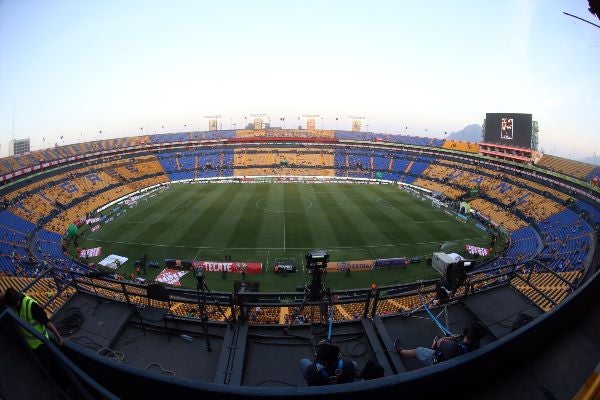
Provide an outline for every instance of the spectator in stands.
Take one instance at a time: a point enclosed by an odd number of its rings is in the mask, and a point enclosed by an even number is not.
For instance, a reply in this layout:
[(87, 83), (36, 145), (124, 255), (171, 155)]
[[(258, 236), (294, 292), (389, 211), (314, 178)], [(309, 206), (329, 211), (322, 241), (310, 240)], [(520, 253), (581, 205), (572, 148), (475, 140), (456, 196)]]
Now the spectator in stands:
[(341, 356), (340, 350), (338, 346), (332, 343), (326, 341), (322, 341), (316, 346), (315, 355), (315, 360), (311, 361), (306, 358), (300, 360), (300, 368), (305, 379), (309, 386), (319, 386), (323, 385), (347, 383), (353, 382), (356, 376), (357, 367), (355, 362), (348, 360), (344, 360)]
[(429, 366), (439, 362), (445, 361), (477, 349), (480, 347), (480, 340), (485, 336), (486, 332), (485, 328), (477, 321), (466, 326), (461, 335), (446, 336), (440, 338), (436, 336), (432, 344), (431, 348), (418, 347), (415, 349), (403, 349), (398, 339), (394, 343), (395, 350), (403, 357), (409, 358), (414, 357), (418, 358), (425, 366)]

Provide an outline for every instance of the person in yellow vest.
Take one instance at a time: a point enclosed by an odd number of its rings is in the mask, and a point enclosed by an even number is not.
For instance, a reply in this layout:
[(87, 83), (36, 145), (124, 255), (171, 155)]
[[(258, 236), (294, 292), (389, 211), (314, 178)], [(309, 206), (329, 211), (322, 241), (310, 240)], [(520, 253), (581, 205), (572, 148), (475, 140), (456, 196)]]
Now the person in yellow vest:
[[(53, 323), (49, 319), (46, 313), (38, 303), (32, 298), (24, 294), (18, 292), (15, 288), (10, 287), (5, 290), (4, 301), (5, 305), (10, 307), (19, 313), (20, 318), (32, 325), (34, 329), (44, 336), (49, 339), (48, 329), (53, 334), (55, 343), (61, 347), (63, 343), (63, 339)], [(29, 332), (24, 329), (22, 331), (29, 347), (37, 352), (37, 350), (44, 347), (42, 342)]]

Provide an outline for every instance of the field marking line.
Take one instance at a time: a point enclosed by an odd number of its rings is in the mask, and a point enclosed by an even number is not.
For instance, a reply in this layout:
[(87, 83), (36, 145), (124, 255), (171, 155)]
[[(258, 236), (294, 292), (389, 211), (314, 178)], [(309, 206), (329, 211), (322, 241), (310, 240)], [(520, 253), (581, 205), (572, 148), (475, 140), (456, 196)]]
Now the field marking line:
[(400, 213), (407, 218), (413, 223), (414, 223), (418, 222), (416, 221), (411, 217), (403, 212), (398, 208), (390, 204), (384, 199), (380, 196), (378, 194), (374, 193), (374, 194), (377, 198), (376, 202), (378, 206), (391, 209)]
[(197, 252), (194, 257), (194, 261), (197, 261), (198, 259), (198, 257), (202, 250), (202, 248), (199, 248)]
[(308, 210), (313, 207), (313, 202), (310, 200), (303, 197), (302, 201), (304, 204), (304, 208), (293, 209), (289, 210), (274, 210), (260, 206), (261, 202), (262, 202), (267, 198), (264, 198), (260, 199), (255, 202), (255, 207), (260, 210), (262, 210), (269, 213), (273, 213), (277, 214), (282, 213), (291, 213), (304, 212)]
[(144, 220), (140, 221), (124, 221), (121, 223), (130, 224), (156, 224), (173, 211), (179, 208), (187, 207), (187, 206), (191, 205), (191, 198), (193, 195), (187, 198), (181, 203), (175, 206), (168, 210), (161, 216), (157, 219), (153, 221)]
[(153, 224), (157, 223), (172, 212), (177, 209), (187, 207), (191, 205), (191, 197), (195, 194), (191, 194), (193, 195), (188, 196), (183, 202), (174, 207), (170, 209), (155, 221), (154, 220)]
[(375, 255), (371, 249), (372, 248), (367, 248), (368, 251), (371, 256), (371, 257), (372, 260), (376, 260), (377, 259)]
[[(442, 220), (437, 220), (417, 221), (415, 220), (407, 214), (402, 211), (398, 208), (390, 204), (384, 199), (376, 195), (378, 197), (377, 202), (378, 205), (383, 208), (388, 208), (398, 212), (405, 216), (413, 222), (411, 223), (418, 224), (441, 223), (450, 223), (454, 221)], [(423, 212), (435, 212), (437, 213), (441, 211), (435, 210), (426, 210)]]
[[(156, 194), (142, 199), (144, 203), (140, 205), (139, 204), (141, 200), (137, 201), (135, 206), (130, 208), (128, 217), (135, 218), (139, 216), (138, 214), (142, 213), (153, 207), (160, 201), (164, 199), (169, 194), (165, 189)], [(123, 221), (123, 223), (128, 224), (145, 224), (150, 223), (145, 220), (139, 221), (136, 220), (132, 221)]]

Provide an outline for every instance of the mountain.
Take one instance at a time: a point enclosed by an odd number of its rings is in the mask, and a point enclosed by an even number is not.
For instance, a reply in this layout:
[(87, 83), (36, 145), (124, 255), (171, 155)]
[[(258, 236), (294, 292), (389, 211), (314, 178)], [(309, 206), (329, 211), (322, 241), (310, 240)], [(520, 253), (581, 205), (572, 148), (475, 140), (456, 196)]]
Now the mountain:
[(482, 126), (478, 124), (471, 124), (459, 131), (450, 133), (445, 137), (448, 139), (461, 141), (476, 142), (480, 142), (482, 139)]

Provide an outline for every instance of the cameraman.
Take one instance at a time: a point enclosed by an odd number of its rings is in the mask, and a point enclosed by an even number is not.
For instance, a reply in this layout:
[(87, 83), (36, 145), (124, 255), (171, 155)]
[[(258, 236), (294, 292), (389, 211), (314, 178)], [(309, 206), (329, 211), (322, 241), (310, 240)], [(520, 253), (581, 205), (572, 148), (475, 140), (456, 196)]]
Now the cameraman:
[(334, 384), (348, 383), (353, 382), (356, 375), (357, 366), (355, 362), (342, 359), (338, 345), (323, 341), (317, 345), (315, 353), (315, 362), (305, 358), (300, 360), (300, 368), (305, 379), (309, 386), (316, 386)]
[(403, 349), (400, 345), (399, 339), (394, 342), (395, 349), (401, 356), (406, 358), (415, 357), (419, 359), (426, 367), (467, 353), (480, 348), (480, 339), (484, 337), (486, 333), (485, 329), (479, 322), (474, 322), (465, 327), (462, 335), (456, 335), (438, 338), (437, 336), (433, 342), (431, 348), (418, 347), (415, 349)]

